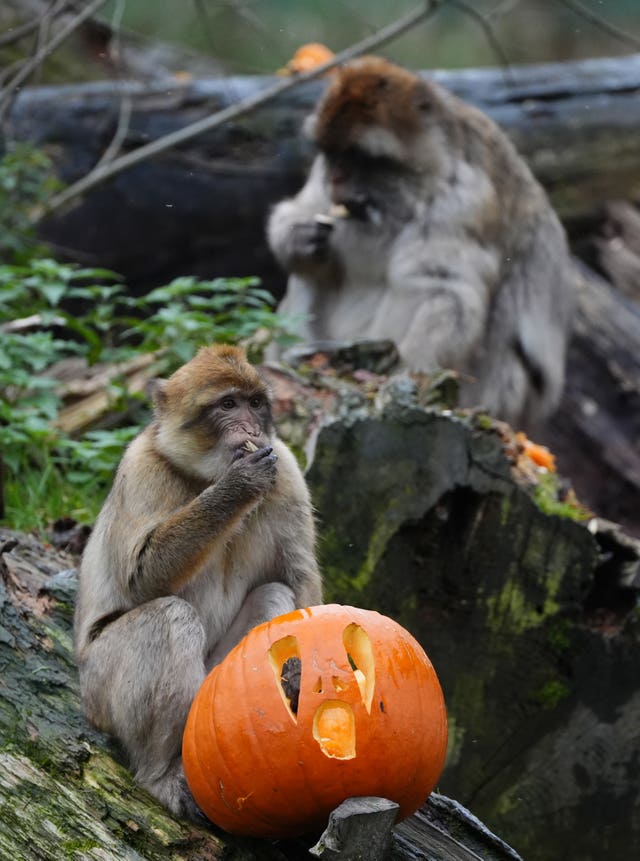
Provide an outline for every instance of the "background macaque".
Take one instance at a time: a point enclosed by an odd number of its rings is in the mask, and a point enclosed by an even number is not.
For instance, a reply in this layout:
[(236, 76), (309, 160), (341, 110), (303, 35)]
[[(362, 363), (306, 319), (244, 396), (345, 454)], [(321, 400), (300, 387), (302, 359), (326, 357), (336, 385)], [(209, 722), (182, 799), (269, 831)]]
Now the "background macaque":
[(83, 556), (75, 621), (75, 639), (83, 705), (91, 723), (122, 741), (138, 781), (175, 813), (194, 816), (197, 810), (184, 781), (181, 758), (182, 733), (190, 704), (206, 674), (255, 624), (287, 611), (321, 602), (321, 581), (314, 554), (314, 526), (308, 490), (292, 453), (273, 433), (270, 398), (263, 380), (237, 347), (207, 347), (165, 381), (156, 381), (154, 420), (128, 447)]
[(563, 230), (544, 193), (515, 149), (491, 120), (441, 88), (380, 58), (364, 57), (338, 70), (306, 126), (319, 151), (306, 183), (296, 197), (276, 205), (268, 223), (268, 236), (273, 252), (291, 275), (280, 311), (309, 316), (300, 334), (307, 340), (392, 339), (405, 363), (416, 371), (449, 366), (461, 371), (463, 405), (477, 404), (510, 421), (533, 420), (548, 413), (557, 403), (561, 392), (572, 301), (573, 275)]

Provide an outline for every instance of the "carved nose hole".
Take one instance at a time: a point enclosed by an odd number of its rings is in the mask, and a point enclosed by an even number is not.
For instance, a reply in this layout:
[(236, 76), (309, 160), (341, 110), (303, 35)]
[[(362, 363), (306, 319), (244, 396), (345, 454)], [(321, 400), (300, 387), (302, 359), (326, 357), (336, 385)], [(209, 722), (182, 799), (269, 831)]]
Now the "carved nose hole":
[(272, 644), (268, 652), (269, 662), (274, 673), (279, 692), (287, 711), (294, 723), (297, 723), (297, 714), (300, 690), (301, 672), (302, 667), (297, 638), (291, 635), (279, 640)]
[(348, 683), (339, 677), (334, 675), (332, 678), (332, 683), (336, 693), (341, 693), (349, 687)]
[(320, 705), (314, 714), (312, 732), (324, 755), (331, 758), (342, 759), (350, 759), (356, 757), (356, 739), (355, 720), (352, 708), (349, 704), (338, 700), (327, 700)]
[(322, 694), (323, 692), (323, 683), (322, 678), (320, 675), (317, 679), (316, 683), (312, 690), (313, 693)]
[(363, 703), (370, 715), (375, 685), (375, 664), (371, 642), (365, 630), (355, 623), (351, 623), (343, 630), (343, 641), (349, 662), (352, 669), (359, 688)]

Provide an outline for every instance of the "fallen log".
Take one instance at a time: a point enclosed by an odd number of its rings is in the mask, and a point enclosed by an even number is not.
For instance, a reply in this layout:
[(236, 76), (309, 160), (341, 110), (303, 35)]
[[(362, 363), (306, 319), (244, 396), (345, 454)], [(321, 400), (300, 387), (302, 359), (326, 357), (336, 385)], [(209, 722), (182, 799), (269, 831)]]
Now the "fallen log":
[[(0, 529), (0, 783), (0, 858), (16, 861), (59, 861), (63, 858), (146, 861), (301, 861), (314, 840), (272, 842), (232, 837), (213, 828), (175, 819), (132, 780), (115, 745), (87, 724), (80, 711), (77, 672), (72, 659), (71, 618), (77, 581), (75, 567), (78, 558), (39, 543), (31, 536)], [(372, 861), (411, 861), (423, 857), (425, 847), (438, 847), (443, 861), (480, 858), (486, 861), (520, 861), (519, 856), (457, 803), (437, 795), (427, 803), (411, 825), (406, 822), (390, 838), (389, 853), (365, 856)], [(363, 830), (342, 813), (344, 854), (319, 856), (353, 858), (351, 847), (363, 838)], [(371, 820), (364, 832), (380, 833), (380, 825)]]
[[(291, 91), (255, 112), (123, 173), (91, 193), (73, 210), (52, 217), (42, 227), (42, 237), (81, 260), (111, 267), (138, 285), (158, 284), (178, 274), (227, 275), (259, 274), (276, 296), (282, 293), (283, 280), (264, 242), (264, 221), (270, 205), (300, 186), (311, 152), (300, 135), (301, 122), (316, 101), (323, 84), (315, 82)], [(595, 214), (606, 197), (640, 197), (640, 53), (629, 57), (496, 69), (424, 72), (485, 111), (509, 134), (542, 183), (562, 216), (573, 218)], [(132, 111), (122, 146), (125, 152), (222, 108), (269, 85), (271, 80), (260, 76), (196, 80), (168, 78), (163, 83), (103, 82), (75, 86), (26, 88), (16, 100), (5, 128), (10, 138), (30, 141), (50, 152), (62, 179), (70, 183), (87, 173), (111, 143), (119, 120), (123, 96), (131, 101)]]

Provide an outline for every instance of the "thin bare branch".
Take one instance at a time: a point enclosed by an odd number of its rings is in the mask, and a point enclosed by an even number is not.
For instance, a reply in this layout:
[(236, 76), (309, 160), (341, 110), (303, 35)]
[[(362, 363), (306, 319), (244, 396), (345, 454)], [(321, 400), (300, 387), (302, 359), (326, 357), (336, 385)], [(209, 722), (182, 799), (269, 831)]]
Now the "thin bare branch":
[(2, 100), (0, 104), (0, 124), (12, 102), (14, 94), (28, 79), (35, 69), (39, 67), (49, 55), (55, 51), (68, 37), (76, 29), (86, 20), (98, 11), (101, 6), (105, 5), (108, 0), (93, 0), (54, 35), (50, 42), (46, 45), (24, 64), (12, 79), (8, 81), (3, 89)]
[[(67, 4), (67, 0), (52, 0), (41, 18), (40, 26), (38, 30), (34, 51), (36, 55), (44, 48), (48, 42), (52, 25), (57, 14), (64, 9)], [(35, 83), (39, 83), (42, 67), (40, 64), (34, 71), (34, 75)]]
[(210, 52), (214, 55), (216, 54), (216, 50), (214, 34), (207, 12), (207, 8), (204, 0), (194, 0), (194, 5), (208, 44)]
[(37, 18), (23, 23), (12, 28), (6, 33), (0, 35), (0, 49), (8, 46), (30, 35), (39, 28), (41, 19)]
[(640, 47), (640, 38), (634, 36), (622, 30), (588, 8), (579, 0), (556, 0), (562, 5), (570, 9), (584, 19), (614, 38), (636, 49)]
[(115, 160), (108, 165), (101, 165), (48, 201), (43, 210), (34, 214), (34, 221), (59, 208), (125, 170), (194, 137), (248, 113), (260, 106), (273, 100), (281, 94), (319, 77), (335, 66), (378, 48), (393, 40), (434, 14), (447, 0), (426, 0), (411, 12), (339, 53), (330, 61), (302, 74), (278, 81), (258, 93), (147, 144)]
[[(43, 30), (50, 25), (54, 18), (65, 9), (68, 4), (68, 0), (58, 0), (58, 2), (52, 2), (46, 10), (38, 17), (14, 29), (0, 39), (0, 48), (4, 47), (37, 31), (38, 30), (36, 54), (43, 39)], [(22, 68), (30, 60), (27, 58), (20, 58), (4, 68), (0, 74), (0, 90), (5, 87), (5, 82), (11, 78), (14, 73)]]
[[(123, 86), (121, 88), (120, 102), (117, 125), (113, 138), (96, 164), (94, 169), (102, 165), (110, 163), (116, 158), (127, 135), (129, 128), (133, 105), (133, 99)], [(121, 26), (127, 0), (118, 0), (115, 7), (111, 23), (111, 37), (109, 45), (109, 55), (114, 67), (116, 76), (121, 78)]]
[(462, 0), (451, 0), (451, 5), (456, 7), (476, 21), (483, 31), (491, 47), (504, 71), (507, 83), (512, 83), (510, 62), (500, 42), (494, 32), (490, 22), (472, 6)]

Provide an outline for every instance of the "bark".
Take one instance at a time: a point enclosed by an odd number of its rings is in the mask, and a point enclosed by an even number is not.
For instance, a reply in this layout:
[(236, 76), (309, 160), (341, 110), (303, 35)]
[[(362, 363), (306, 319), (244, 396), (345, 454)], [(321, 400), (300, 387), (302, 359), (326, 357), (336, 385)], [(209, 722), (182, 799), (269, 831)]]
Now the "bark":
[[(577, 520), (559, 482), (554, 491), (550, 474), (527, 466), (504, 425), (487, 430), (484, 419), (425, 409), (420, 403), (429, 390), (404, 375), (378, 387), (369, 379), (368, 397), (356, 405), (352, 394), (339, 393), (330, 409), (337, 417), (319, 426), (308, 476), (319, 521), (321, 562), (327, 581), (327, 599), (377, 609), (393, 617), (417, 636), (431, 658), (442, 682), (450, 720), (450, 747), (440, 790), (466, 804), (528, 860), (569, 857), (585, 859), (633, 857), (640, 849), (640, 806), (635, 753), (640, 747), (638, 676), (640, 669), (640, 632), (636, 607), (640, 588), (640, 544), (594, 517)], [(295, 388), (287, 396), (299, 404)]]
[[(72, 659), (71, 618), (76, 586), (75, 557), (39, 543), (33, 537), (0, 528), (0, 751), (0, 857), (17, 861), (60, 861), (65, 858), (99, 859), (103, 861), (188, 861), (289, 861), (311, 857), (307, 851), (314, 840), (271, 842), (231, 837), (220, 832), (174, 819), (133, 781), (116, 746), (86, 723), (80, 712), (76, 669)], [(404, 824), (391, 836), (391, 858), (396, 861), (424, 858), (423, 847), (441, 845), (455, 847), (455, 855), (443, 850), (442, 859), (481, 858), (490, 861), (517, 861), (518, 856), (454, 801), (438, 796), (429, 801), (412, 825)], [(344, 858), (351, 857), (349, 848), (356, 837), (347, 835)], [(369, 828), (380, 831), (373, 822)]]

